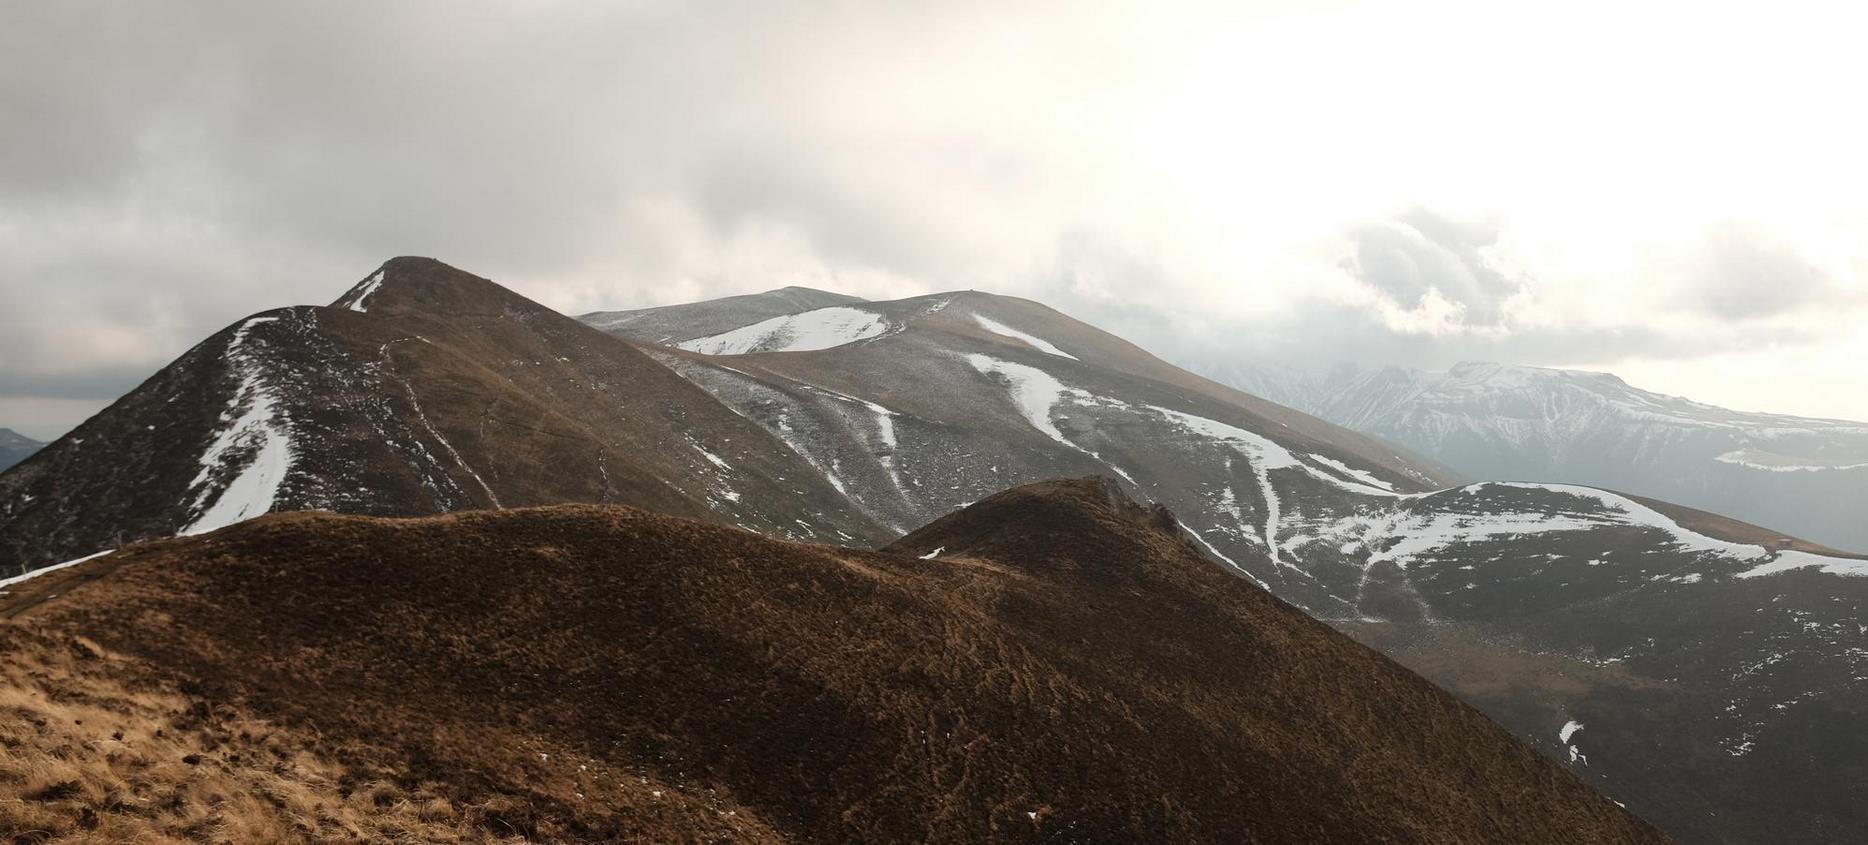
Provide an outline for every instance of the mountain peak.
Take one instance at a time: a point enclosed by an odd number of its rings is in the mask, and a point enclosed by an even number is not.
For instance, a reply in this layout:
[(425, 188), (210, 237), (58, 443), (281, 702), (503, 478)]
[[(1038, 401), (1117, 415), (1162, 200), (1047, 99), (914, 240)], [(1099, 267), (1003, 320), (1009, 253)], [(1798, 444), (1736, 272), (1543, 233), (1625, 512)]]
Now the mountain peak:
[(1463, 361), (1455, 364), (1445, 372), (1448, 377), (1464, 382), (1481, 383), (1496, 387), (1523, 387), (1535, 382), (1590, 382), (1625, 387), (1626, 383), (1615, 374), (1604, 372), (1553, 368), (1495, 362)]
[(1112, 559), (1120, 554), (1099, 555), (1078, 546), (1091, 545), (1106, 553), (1125, 543), (1179, 542), (1179, 521), (1162, 505), (1146, 505), (1133, 498), (1113, 479), (1102, 475), (1037, 482), (1005, 490), (930, 523), (888, 547), (889, 551), (922, 555), (939, 548), (940, 553), (1005, 556), (1035, 563), (1069, 557), (1076, 561)]
[(805, 286), (792, 285), (769, 290), (759, 295), (792, 297), (813, 303), (836, 303), (863, 302), (868, 300), (852, 295)]
[(459, 269), (433, 258), (418, 256), (398, 256), (385, 261), (376, 271), (354, 285), (330, 306), (365, 313), (376, 311), (423, 311), (447, 313), (499, 313), (517, 307), (527, 310), (545, 310), (541, 306), (490, 280)]

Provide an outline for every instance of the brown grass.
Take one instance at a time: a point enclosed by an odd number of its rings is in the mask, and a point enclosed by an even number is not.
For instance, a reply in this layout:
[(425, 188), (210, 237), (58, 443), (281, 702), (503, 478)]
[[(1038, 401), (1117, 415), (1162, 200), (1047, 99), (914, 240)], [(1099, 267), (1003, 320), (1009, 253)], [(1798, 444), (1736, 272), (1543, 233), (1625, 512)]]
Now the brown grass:
[[(440, 840), (517, 834), (544, 841), (1079, 842), (1662, 842), (1662, 836), (1449, 695), (1203, 559), (1163, 512), (1145, 510), (1095, 481), (1021, 487), (936, 523), (880, 553), (802, 545), (630, 509), (578, 506), (397, 521), (302, 513), (269, 517), (210, 534), (120, 552), (116, 571), (35, 606), (15, 620), (27, 651), (52, 656), (75, 631), (141, 662), (98, 658), (119, 688), (164, 692), (141, 718), (177, 744), (149, 757), (173, 778), (217, 778), (190, 791), (160, 835), (246, 841), (301, 837), (390, 841), (428, 824)], [(33, 739), (34, 759), (80, 765), (33, 775), (30, 790), (57, 788), (55, 800), (9, 804), (35, 811), (57, 804), (71, 836), (120, 779), (93, 741), (107, 726), (71, 711), (67, 736)], [(308, 798), (264, 798), (276, 768)], [(63, 700), (126, 698), (108, 685)], [(916, 552), (938, 544), (948, 556), (922, 561)], [(77, 665), (81, 658), (45, 657), (35, 665)]]
[(0, 627), (0, 821), (0, 841), (11, 843), (106, 842), (166, 843), (199, 842), (254, 843), (321, 841), (388, 842), (451, 842), (516, 840), (487, 830), (488, 807), (454, 804), (438, 784), (397, 785), (384, 773), (344, 763), (321, 737), (259, 719), (232, 707), (218, 707), (148, 680), (133, 662), (82, 637), (13, 624)]

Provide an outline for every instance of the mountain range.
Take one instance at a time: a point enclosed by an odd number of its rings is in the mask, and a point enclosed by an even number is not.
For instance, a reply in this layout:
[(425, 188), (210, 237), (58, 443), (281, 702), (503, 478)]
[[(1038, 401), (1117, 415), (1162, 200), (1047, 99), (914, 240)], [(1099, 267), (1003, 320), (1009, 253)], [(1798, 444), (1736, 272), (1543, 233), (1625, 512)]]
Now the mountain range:
[[(138, 540), (196, 534), (277, 509), (404, 516), (575, 502), (615, 503), (788, 539), (873, 547), (939, 562), (973, 541), (915, 530), (1022, 483), (1102, 475), (1109, 489), (1164, 507), (1210, 566), (1371, 644), (1463, 697), (1569, 770), (1687, 842), (1848, 841), (1867, 825), (1868, 629), (1860, 626), (1868, 562), (1783, 534), (1692, 509), (1593, 488), (1547, 483), (1470, 482), (1433, 459), (1176, 368), (1127, 342), (1031, 301), (967, 291), (876, 303), (796, 288), (708, 303), (565, 318), (482, 279), (426, 259), (394, 259), (328, 306), (285, 309), (252, 317), (207, 340), (97, 417), (0, 478), (0, 572), (33, 572)], [(1183, 638), (1186, 634), (1145, 625), (1131, 636)], [(1088, 639), (1075, 660), (1103, 659)]]
[(1393, 367), (1367, 369), (1344, 365), (1319, 373), (1297, 367), (1229, 366), (1213, 374), (1229, 384), (1427, 455), (1469, 477), (1584, 484), (1652, 496), (1735, 517), (1843, 549), (1868, 552), (1868, 524), (1861, 519), (1860, 503), (1868, 498), (1868, 423), (1736, 411), (1636, 388), (1611, 374), (1484, 363), (1463, 363), (1441, 373)]
[(19, 434), (11, 429), (0, 428), (0, 472), (20, 462), (45, 444)]

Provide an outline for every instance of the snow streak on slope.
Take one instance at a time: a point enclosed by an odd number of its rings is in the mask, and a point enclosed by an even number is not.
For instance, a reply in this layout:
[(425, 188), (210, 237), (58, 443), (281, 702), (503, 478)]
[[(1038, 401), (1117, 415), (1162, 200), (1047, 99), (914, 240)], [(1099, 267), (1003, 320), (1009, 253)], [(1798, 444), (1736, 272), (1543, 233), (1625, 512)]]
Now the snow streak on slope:
[(1735, 577), (1747, 579), (1817, 566), (1819, 571), (1840, 576), (1868, 577), (1868, 561), (1863, 560), (1829, 557), (1801, 551), (1781, 551), (1775, 559), (1739, 573)]
[(1392, 563), (1404, 570), (1420, 556), (1459, 544), (1512, 536), (1544, 534), (1569, 531), (1585, 531), (1611, 524), (1607, 521), (1577, 516), (1553, 516), (1541, 513), (1470, 514), (1425, 511), (1421, 512), (1397, 512), (1378, 520), (1357, 519), (1346, 521), (1349, 526), (1367, 526), (1358, 536), (1349, 539), (1371, 546), (1393, 539), (1397, 541), (1385, 549), (1371, 554), (1365, 564), (1365, 573), (1377, 563)]
[(760, 352), (808, 351), (827, 349), (880, 336), (889, 331), (890, 325), (879, 313), (846, 306), (833, 306), (795, 314), (775, 317), (725, 332), (675, 344), (680, 349), (711, 355), (730, 355)]
[[(1357, 494), (1393, 499), (1399, 496), (1385, 484), (1379, 487), (1347, 480), (1332, 472), (1304, 463), (1292, 452), (1269, 439), (1248, 430), (1200, 416), (1157, 406), (1136, 406), (1064, 386), (1057, 378), (1039, 369), (972, 353), (965, 358), (978, 372), (997, 375), (1009, 382), (1014, 403), (1029, 423), (1055, 441), (1098, 460), (1103, 465), (1133, 483), (1134, 479), (1127, 473), (1066, 438), (1052, 419), (1053, 412), (1066, 398), (1155, 415), (1206, 442), (1230, 448), (1245, 457), (1258, 482), (1267, 511), (1261, 534), (1272, 562), (1313, 578), (1309, 572), (1295, 566), (1282, 554), (1277, 540), (1282, 504), (1270, 474), (1271, 470), (1293, 468), (1332, 485)], [(1319, 462), (1340, 467), (1345, 474), (1359, 475), (1358, 471), (1320, 457)]]
[[(394, 344), (414, 341), (433, 345), (426, 337), (414, 336), (384, 343), (379, 349), (378, 371), (387, 375), (400, 383), (416, 418), (440, 446), (446, 451), (456, 464), (479, 484), (494, 509), (503, 509), (503, 505), (484, 478), (471, 466), (449, 440), (428, 418), (412, 385), (393, 371), (390, 349)], [(415, 445), (428, 455), (431, 463), (440, 466), (418, 441)], [(459, 490), (458, 483), (449, 479)]]
[(356, 288), (354, 293), (344, 302), (344, 307), (357, 312), (367, 312), (367, 299), (377, 292), (384, 280), (385, 271), (381, 270), (367, 279)]
[(1045, 340), (1017, 330), (981, 315), (974, 314), (973, 317), (981, 327), (992, 333), (1020, 341), (1040, 351), (1053, 355), (1073, 360), (1078, 360), (1075, 356), (1063, 351)]
[(1276, 535), (1280, 518), (1281, 504), (1269, 474), (1271, 468), (1304, 467), (1289, 451), (1254, 433), (1206, 418), (1164, 408), (1152, 406), (1148, 409), (1184, 429), (1237, 449), (1246, 456), (1260, 487), (1266, 506), (1266, 519), (1262, 529), (1265, 544), (1273, 564), (1289, 566), (1280, 553)]
[(1339, 461), (1324, 456), (1312, 454), (1305, 454), (1303, 458), (1325, 466), (1349, 478), (1390, 493), (1398, 493), (1391, 484), (1376, 477), (1367, 471), (1355, 469)]
[(999, 360), (980, 354), (968, 354), (965, 360), (982, 374), (995, 374), (1007, 380), (1011, 387), (1011, 395), (1020, 412), (1032, 426), (1057, 442), (1077, 451), (1083, 451), (1064, 436), (1051, 419), (1052, 410), (1068, 394), (1074, 392), (1048, 373), (1029, 366)]
[(1740, 449), (1715, 456), (1715, 461), (1770, 472), (1813, 472), (1854, 470), (1868, 468), (1868, 462), (1832, 463), (1821, 464), (1811, 463), (1809, 458), (1788, 458), (1750, 449)]
[(1683, 527), (1659, 512), (1624, 497), (1593, 488), (1573, 485), (1517, 482), (1496, 482), (1497, 486), (1546, 490), (1594, 500), (1609, 508), (1624, 513), (1629, 524), (1648, 526), (1669, 533), (1681, 548), (1692, 551), (1710, 552), (1741, 560), (1750, 560), (1765, 556), (1768, 552), (1761, 546), (1719, 540)]
[(877, 403), (820, 387), (812, 387), (811, 389), (837, 400), (863, 408), (873, 416), (876, 428), (875, 435), (879, 445), (872, 447), (877, 461), (899, 493), (907, 494), (895, 461), (895, 453), (899, 446), (895, 429), (894, 419), (896, 412)]
[(965, 357), (969, 364), (982, 374), (994, 374), (1006, 379), (1011, 386), (1011, 395), (1020, 412), (1031, 425), (1058, 443), (1095, 459), (1106, 468), (1133, 484), (1135, 480), (1129, 473), (1104, 459), (1097, 453), (1076, 444), (1065, 437), (1052, 420), (1052, 412), (1066, 397), (1116, 407), (1127, 407), (1122, 402), (1099, 397), (1082, 390), (1066, 387), (1055, 377), (1039, 369), (978, 354), (970, 354)]
[(0, 579), (0, 591), (8, 587), (48, 573), (78, 565), (114, 552), (113, 548), (72, 560), (35, 569), (20, 575)]
[[(1237, 447), (1251, 459), (1255, 469), (1262, 471), (1281, 468), (1297, 468), (1315, 478), (1350, 492), (1371, 496), (1392, 497), (1398, 496), (1388, 484), (1371, 479), (1377, 486), (1347, 480), (1331, 473), (1306, 464), (1295, 454), (1271, 440), (1248, 430), (1207, 418), (1156, 406), (1144, 407), (1187, 430), (1214, 441)], [(1320, 456), (1308, 455), (1314, 459), (1358, 477), (1367, 475)]]
[[(199, 514), (178, 533), (185, 535), (203, 533), (269, 512), (295, 456), (289, 430), (275, 396), (261, 378), (264, 362), (247, 348), (250, 330), (256, 325), (277, 321), (277, 317), (253, 317), (238, 327), (224, 354), (229, 368), (241, 377), (241, 382), (221, 421), (226, 424), (200, 459), (200, 470), (189, 486), (196, 495), (189, 512)], [(233, 477), (217, 484), (231, 472)]]

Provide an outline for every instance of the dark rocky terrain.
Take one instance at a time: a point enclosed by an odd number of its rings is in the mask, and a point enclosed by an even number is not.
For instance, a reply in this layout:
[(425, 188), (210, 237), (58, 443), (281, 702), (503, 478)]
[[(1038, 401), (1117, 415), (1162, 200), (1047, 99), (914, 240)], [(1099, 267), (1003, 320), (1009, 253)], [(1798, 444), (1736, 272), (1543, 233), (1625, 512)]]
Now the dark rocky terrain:
[(209, 338), (103, 412), (0, 477), (0, 574), (11, 574), (144, 539), (207, 530), (272, 510), (320, 509), (359, 514), (408, 515), (565, 502), (622, 502), (678, 515), (717, 516), (773, 535), (875, 543), (889, 538), (783, 444), (634, 348), (486, 281), (429, 259), (395, 259), (329, 307), (295, 307), (258, 314)]
[[(874, 552), (800, 544), (624, 507), (572, 506), (397, 520), (317, 514), (272, 515), (202, 536), (150, 543), (30, 582), (35, 591), (0, 600), (0, 645), (13, 665), (41, 667), (4, 706), (29, 716), (0, 726), (10, 751), (0, 776), (27, 780), (25, 797), (0, 800), (0, 826), (35, 825), (36, 841), (126, 842), (270, 831), (289, 839), (844, 842), (1664, 842), (1660, 834), (1454, 697), (1210, 562), (1164, 510), (1137, 505), (1111, 483), (1094, 479), (1028, 486), (997, 495)], [(187, 753), (188, 766), (133, 765), (153, 748)], [(200, 782), (253, 785), (253, 797), (204, 797)], [(170, 734), (138, 729), (136, 716), (168, 707)]]
[(0, 428), (0, 471), (3, 471), (23, 460), (45, 444), (26, 437), (6, 428)]
[(1375, 369), (1341, 367), (1316, 376), (1300, 370), (1234, 366), (1219, 372), (1230, 384), (1430, 456), (1474, 478), (1577, 483), (1644, 494), (1740, 518), (1843, 549), (1868, 553), (1868, 521), (1861, 520), (1861, 502), (1868, 499), (1868, 423), (1737, 411), (1635, 388), (1612, 374), (1467, 362), (1440, 373), (1391, 367)]

